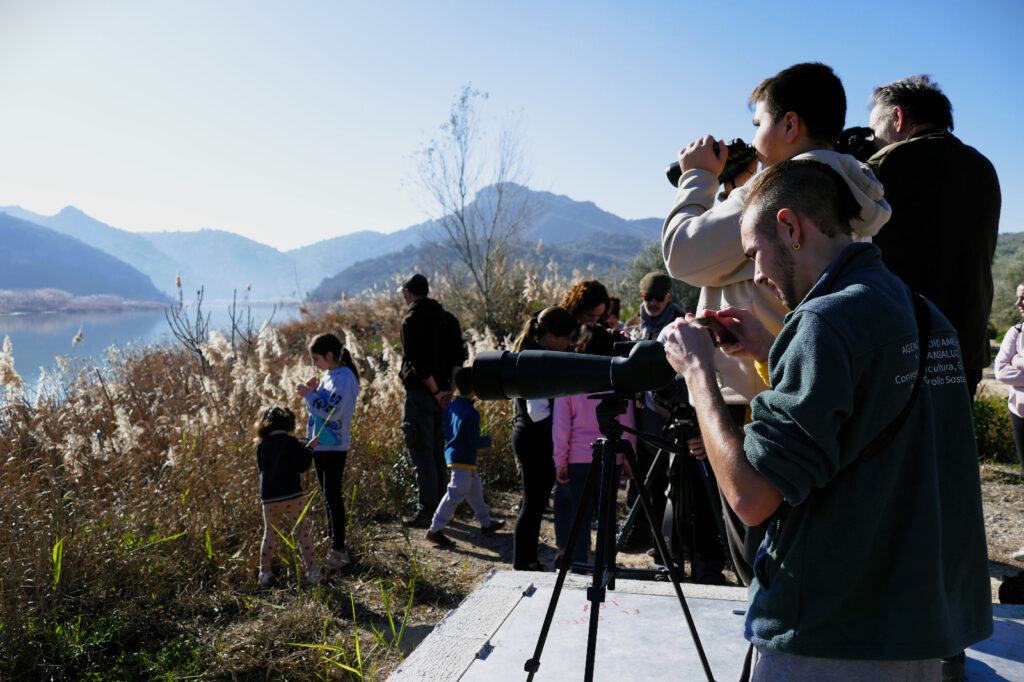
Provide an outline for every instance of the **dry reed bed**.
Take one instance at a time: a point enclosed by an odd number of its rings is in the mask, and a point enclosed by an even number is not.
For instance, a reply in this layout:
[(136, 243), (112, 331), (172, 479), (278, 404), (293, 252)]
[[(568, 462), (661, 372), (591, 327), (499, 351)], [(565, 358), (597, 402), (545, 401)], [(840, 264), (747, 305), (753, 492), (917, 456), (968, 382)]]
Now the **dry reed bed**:
[[(367, 673), (376, 666), (393, 667), (399, 654), (395, 645), (409, 601), (455, 605), (464, 592), (438, 577), (411, 547), (399, 558), (377, 529), (380, 522), (395, 520), (412, 499), (413, 477), (402, 442), (399, 328), (405, 309), (399, 300), (382, 296), (366, 301), (346, 301), (328, 313), (303, 315), (301, 321), (263, 328), (253, 343), (232, 345), (221, 333), (213, 331), (202, 348), (208, 367), (181, 346), (162, 346), (123, 352), (113, 348), (103, 370), (64, 361), (56, 374), (44, 378), (65, 388), (30, 396), (7, 384), (0, 413), (0, 477), (5, 493), (0, 522), (0, 678), (104, 679), (265, 674), (273, 670), (306, 676), (352, 675), (342, 665)], [(345, 484), (350, 512), (350, 545), (361, 558), (358, 570), (317, 589), (303, 588), (290, 569), (277, 589), (263, 592), (255, 587), (261, 526), (252, 426), (261, 408), (283, 403), (302, 415), (305, 407), (293, 388), (314, 373), (304, 350), (309, 337), (324, 330), (339, 334), (356, 359), (363, 375)], [(495, 436), (494, 455), (481, 467), (489, 486), (513, 485), (517, 473), (508, 443), (510, 414), (508, 403), (482, 403), (485, 427)], [(327, 551), (319, 497), (309, 509), (320, 555)], [(493, 336), (467, 330), (471, 350), (498, 347)], [(316, 490), (315, 478), (308, 472), (304, 481), (308, 493)]]

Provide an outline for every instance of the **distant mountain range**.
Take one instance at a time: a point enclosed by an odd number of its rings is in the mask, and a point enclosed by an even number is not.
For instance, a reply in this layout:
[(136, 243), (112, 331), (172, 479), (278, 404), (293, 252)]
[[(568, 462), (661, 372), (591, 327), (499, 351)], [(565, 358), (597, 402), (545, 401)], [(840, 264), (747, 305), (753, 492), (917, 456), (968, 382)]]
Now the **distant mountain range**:
[[(13, 268), (14, 259), (45, 263), (48, 251), (65, 237), (110, 257), (111, 286), (116, 278), (136, 283), (125, 288), (136, 298), (174, 296), (175, 274), (179, 273), (186, 293), (204, 287), (209, 300), (226, 299), (250, 286), (251, 300), (301, 299), (308, 293), (317, 298), (335, 298), (342, 290), (354, 295), (370, 287), (383, 285), (427, 261), (426, 245), (437, 228), (430, 220), (392, 233), (360, 231), (284, 252), (230, 232), (209, 229), (187, 232), (131, 232), (107, 225), (70, 206), (51, 216), (39, 215), (15, 206), (0, 207), (10, 224), (22, 224), (4, 240), (4, 258), (13, 260), (3, 288), (59, 288), (57, 275), (29, 278), (29, 271)], [(525, 234), (516, 255), (547, 260), (554, 257), (564, 272), (593, 263), (599, 271), (628, 263), (639, 251), (643, 242), (660, 236), (661, 219), (626, 220), (598, 208), (591, 202), (581, 202), (553, 193), (529, 191), (536, 210), (533, 225)], [(84, 257), (67, 264), (58, 281), (81, 289), (87, 281), (96, 284), (101, 280), (83, 271), (82, 282), (75, 282), (75, 263), (90, 261)], [(493, 188), (481, 190), (475, 201), (489, 201)], [(535, 255), (536, 243), (543, 240), (541, 255)], [(79, 245), (67, 248), (83, 253)]]
[(0, 213), (0, 278), (0, 289), (11, 290), (46, 289), (58, 289), (77, 296), (111, 295), (133, 300), (170, 301), (168, 297), (154, 286), (149, 277), (117, 258), (82, 241), (4, 213)]

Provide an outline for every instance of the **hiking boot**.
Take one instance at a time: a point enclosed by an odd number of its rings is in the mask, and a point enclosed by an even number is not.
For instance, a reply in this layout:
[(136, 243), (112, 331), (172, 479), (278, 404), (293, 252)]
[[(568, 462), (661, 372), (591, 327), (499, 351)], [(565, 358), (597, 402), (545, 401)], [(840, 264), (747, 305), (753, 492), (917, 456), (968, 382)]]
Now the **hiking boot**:
[(351, 559), (347, 550), (332, 550), (331, 552), (324, 561), (324, 568), (327, 570), (334, 570), (344, 568), (351, 564)]
[(480, 529), (482, 535), (487, 536), (492, 536), (506, 525), (506, 521), (502, 519), (492, 519), (489, 525)]
[(259, 572), (258, 581), (261, 586), (270, 586), (273, 580), (273, 576), (272, 572), (268, 571)]
[(440, 547), (449, 548), (455, 546), (455, 542), (449, 538), (440, 530), (432, 533), (428, 530), (425, 536), (426, 540)]
[(415, 515), (403, 518), (403, 522), (408, 526), (414, 528), (429, 528), (432, 521), (432, 515), (421, 511)]

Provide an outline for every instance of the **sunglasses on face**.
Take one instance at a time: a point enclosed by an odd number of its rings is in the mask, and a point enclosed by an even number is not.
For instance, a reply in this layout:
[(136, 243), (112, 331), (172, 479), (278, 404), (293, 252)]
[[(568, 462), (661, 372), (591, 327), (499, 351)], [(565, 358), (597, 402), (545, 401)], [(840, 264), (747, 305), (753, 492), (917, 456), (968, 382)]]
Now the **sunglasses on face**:
[(665, 295), (658, 296), (651, 294), (644, 294), (642, 297), (645, 302), (656, 302), (660, 303), (665, 299)]

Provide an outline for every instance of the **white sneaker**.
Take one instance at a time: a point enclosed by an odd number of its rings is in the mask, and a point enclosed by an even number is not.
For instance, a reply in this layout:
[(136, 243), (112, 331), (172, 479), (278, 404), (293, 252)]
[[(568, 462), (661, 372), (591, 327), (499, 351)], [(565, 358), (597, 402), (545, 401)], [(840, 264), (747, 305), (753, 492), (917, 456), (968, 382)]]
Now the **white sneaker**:
[(1024, 547), (1020, 549), (1012, 555), (1012, 559), (1020, 561), (1024, 561)]
[(344, 568), (351, 564), (351, 559), (347, 550), (339, 551), (333, 549), (324, 562), (324, 568), (328, 570), (334, 570)]

